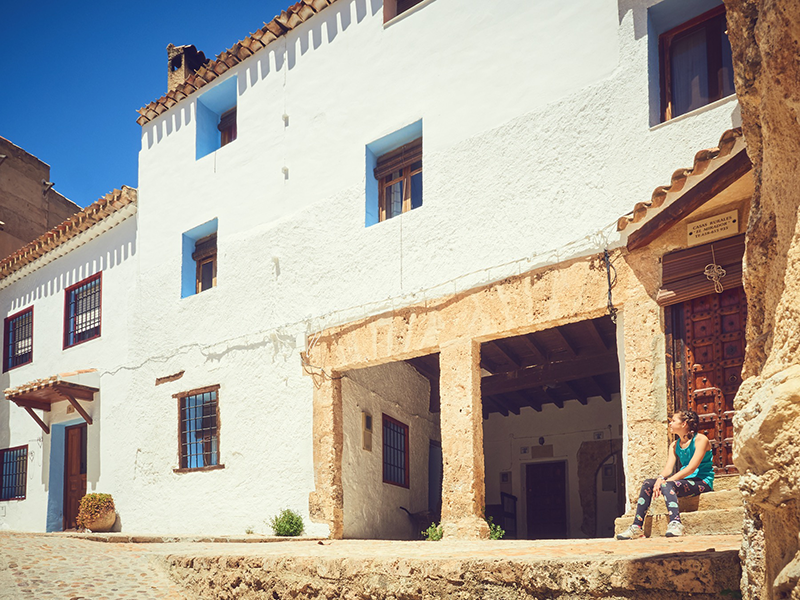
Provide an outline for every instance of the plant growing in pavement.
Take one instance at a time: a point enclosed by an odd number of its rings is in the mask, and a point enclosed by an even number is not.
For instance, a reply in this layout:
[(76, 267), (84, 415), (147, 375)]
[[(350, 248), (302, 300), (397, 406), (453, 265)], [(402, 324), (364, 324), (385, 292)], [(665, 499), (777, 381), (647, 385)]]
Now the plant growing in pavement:
[(276, 516), (271, 519), (269, 523), (277, 536), (300, 536), (304, 531), (304, 524), (301, 516), (295, 512), (289, 509), (284, 509)]

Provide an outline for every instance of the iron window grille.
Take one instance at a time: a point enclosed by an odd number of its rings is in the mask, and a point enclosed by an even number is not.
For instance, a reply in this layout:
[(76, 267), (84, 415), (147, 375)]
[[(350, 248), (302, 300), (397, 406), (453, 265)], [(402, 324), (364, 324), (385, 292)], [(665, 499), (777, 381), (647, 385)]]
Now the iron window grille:
[(189, 470), (223, 466), (219, 464), (219, 438), (218, 385), (191, 391), (177, 395), (179, 403), (180, 433), (180, 468)]
[(101, 328), (101, 272), (66, 289), (65, 306), (65, 316), (64, 347), (67, 348), (100, 336)]
[(33, 322), (33, 308), (31, 307), (5, 319), (4, 325), (5, 337), (3, 370), (7, 371), (16, 367), (32, 362)]
[(409, 449), (408, 445), (409, 435), (409, 430), (408, 426), (384, 414), (383, 419), (383, 482), (407, 488), (409, 487)]
[(27, 462), (28, 452), (28, 445), (0, 450), (0, 500), (24, 500), (26, 496)]

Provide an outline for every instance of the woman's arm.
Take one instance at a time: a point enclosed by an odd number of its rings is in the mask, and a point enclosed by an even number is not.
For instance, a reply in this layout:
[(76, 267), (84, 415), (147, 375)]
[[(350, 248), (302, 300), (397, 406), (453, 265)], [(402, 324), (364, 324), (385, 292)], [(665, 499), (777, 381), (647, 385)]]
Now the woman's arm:
[(671, 475), (675, 467), (676, 459), (676, 455), (675, 448), (676, 442), (672, 442), (669, 449), (668, 458), (664, 468), (657, 478), (654, 487), (654, 498), (657, 498), (661, 496), (661, 491), (660, 487), (669, 475)]
[(705, 454), (710, 448), (710, 443), (707, 437), (702, 434), (696, 434), (695, 439), (695, 451), (688, 465), (683, 468), (673, 475), (668, 477), (667, 481), (674, 481), (686, 478), (698, 468)]

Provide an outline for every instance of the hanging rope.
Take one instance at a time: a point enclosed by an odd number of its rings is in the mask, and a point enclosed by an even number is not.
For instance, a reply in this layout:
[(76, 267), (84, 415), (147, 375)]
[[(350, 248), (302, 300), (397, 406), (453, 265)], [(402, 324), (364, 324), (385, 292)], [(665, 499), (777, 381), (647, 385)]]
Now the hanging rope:
[(705, 268), (704, 273), (708, 279), (714, 283), (714, 288), (716, 293), (723, 293), (724, 288), (720, 280), (727, 274), (725, 269), (716, 263), (714, 248), (712, 243), (711, 249), (712, 255), (712, 263), (707, 265)]
[[(614, 307), (612, 297), (612, 289), (617, 280), (617, 275), (615, 267), (611, 263), (608, 249), (604, 249), (604, 260), (607, 272), (608, 290), (608, 299), (607, 303), (608, 311), (613, 323), (617, 323), (617, 314), (618, 310)], [(613, 278), (612, 275), (612, 270), (613, 272)]]

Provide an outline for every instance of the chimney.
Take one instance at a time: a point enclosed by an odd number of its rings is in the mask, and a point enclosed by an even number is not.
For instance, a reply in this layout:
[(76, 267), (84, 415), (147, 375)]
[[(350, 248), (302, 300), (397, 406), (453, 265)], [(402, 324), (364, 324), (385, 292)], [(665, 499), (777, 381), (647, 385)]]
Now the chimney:
[(204, 64), (208, 61), (202, 51), (198, 51), (193, 45), (175, 46), (170, 43), (167, 47), (168, 59), (168, 91), (176, 90), (181, 85)]

